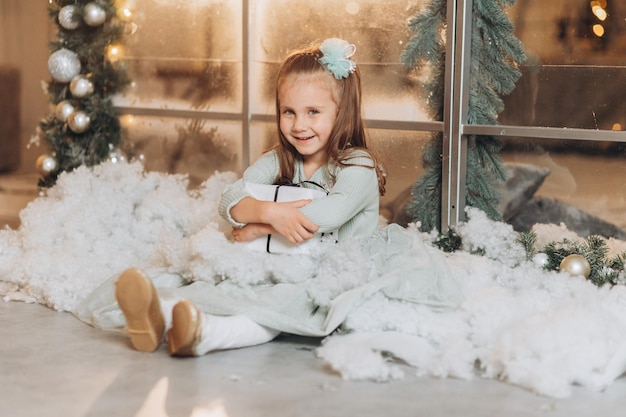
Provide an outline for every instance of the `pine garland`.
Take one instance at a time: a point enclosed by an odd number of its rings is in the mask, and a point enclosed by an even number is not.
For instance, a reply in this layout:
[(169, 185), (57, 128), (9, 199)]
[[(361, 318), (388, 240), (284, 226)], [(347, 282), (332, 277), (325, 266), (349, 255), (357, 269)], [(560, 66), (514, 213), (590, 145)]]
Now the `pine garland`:
[(584, 257), (590, 263), (590, 273), (588, 279), (597, 286), (624, 284), (625, 274), (626, 251), (611, 258), (606, 258), (609, 250), (605, 237), (597, 235), (591, 235), (581, 241), (574, 241), (567, 239), (547, 243), (545, 246), (538, 251), (535, 245), (537, 237), (534, 232), (530, 231), (519, 234), (518, 242), (524, 246), (528, 260), (532, 259), (537, 253), (543, 253), (547, 256), (547, 260), (543, 267), (546, 270), (559, 271), (562, 260), (568, 256), (576, 254)]
[[(416, 72), (429, 70), (431, 75), (425, 83), (424, 87), (426, 94), (426, 107), (432, 120), (443, 120), (443, 114), (445, 55), (445, 42), (441, 34), (445, 31), (447, 6), (445, 0), (434, 0), (425, 4), (423, 11), (412, 16), (408, 25), (409, 30), (417, 35), (411, 37), (401, 56), (402, 63)], [(406, 212), (414, 222), (419, 222), (421, 231), (440, 230), (441, 225), (442, 169), (442, 148), (443, 136), (441, 132), (436, 132), (424, 150), (423, 155), (423, 165), (427, 171), (414, 184), (411, 189), (412, 199), (407, 203)]]
[[(516, 65), (526, 59), (521, 42), (513, 35), (513, 25), (504, 11), (504, 7), (513, 5), (515, 0), (475, 0), (473, 4), (473, 20), (471, 45), (470, 86), (468, 120), (469, 124), (497, 124), (497, 116), (505, 108), (500, 95), (510, 94), (521, 74)], [(431, 68), (431, 78), (425, 84), (427, 107), (433, 120), (442, 120), (443, 110), (444, 83), (445, 42), (441, 34), (446, 26), (447, 0), (432, 0), (409, 21), (409, 30), (414, 33), (402, 54), (401, 60), (405, 66), (420, 71)], [(495, 183), (505, 180), (505, 170), (498, 155), (503, 145), (501, 141), (491, 136), (473, 135), (468, 138), (466, 189), (466, 205), (479, 208), (495, 221), (502, 218), (497, 208), (500, 198)], [(406, 212), (415, 221), (420, 223), (422, 232), (441, 228), (440, 207), (442, 188), (442, 134), (438, 132), (433, 137), (429, 146), (425, 149), (423, 163), (427, 171), (412, 187), (412, 200), (407, 204)]]
[(589, 262), (591, 270), (588, 279), (598, 286), (602, 286), (606, 284), (613, 285), (623, 283), (624, 273), (624, 262), (626, 259), (626, 251), (611, 258), (607, 258), (608, 248), (606, 241), (603, 237), (595, 235), (591, 235), (582, 241), (573, 241), (566, 239), (556, 242), (550, 242), (540, 251), (547, 255), (548, 260), (544, 268), (548, 270), (553, 270), (558, 271), (561, 263), (564, 258), (570, 255), (575, 254), (581, 255)]
[[(73, 95), (70, 87), (71, 83), (57, 80), (53, 77), (47, 86), (49, 100), (53, 106), (51, 114), (40, 122), (40, 138), (47, 144), (51, 154), (47, 155), (56, 162), (55, 168), (43, 172), (39, 182), (40, 187), (52, 186), (61, 172), (70, 171), (81, 165), (93, 166), (102, 162), (108, 158), (111, 152), (119, 147), (121, 142), (121, 127), (118, 113), (112, 102), (112, 96), (122, 91), (131, 82), (122, 63), (118, 61), (113, 62), (107, 54), (108, 48), (112, 45), (123, 45), (125, 23), (117, 18), (116, 0), (56, 0), (50, 2), (48, 8), (50, 17), (56, 24), (58, 28), (56, 40), (50, 43), (50, 50), (54, 52), (64, 49), (75, 53), (80, 61), (80, 75), (85, 77), (93, 84), (93, 92), (83, 97)], [(82, 131), (73, 131), (66, 120), (61, 120), (55, 110), (56, 106), (63, 101), (67, 102), (75, 109), (84, 112), (89, 118), (87, 130)], [(106, 18), (102, 23), (96, 24), (90, 22), (85, 10), (95, 7), (97, 11), (106, 13)], [(67, 6), (73, 9), (70, 20), (66, 18), (64, 27), (60, 21), (60, 11)], [(76, 28), (68, 28), (68, 22), (73, 22)]]
[[(559, 271), (563, 259), (574, 254), (581, 255), (589, 262), (590, 268), (589, 281), (599, 287), (606, 285), (626, 285), (626, 251), (611, 257), (607, 257), (609, 250), (606, 239), (598, 235), (591, 235), (582, 240), (576, 241), (564, 239), (547, 243), (541, 248), (537, 248), (537, 235), (533, 230), (519, 233), (516, 240), (524, 248), (527, 261), (534, 261), (535, 255), (544, 254), (547, 258), (542, 268), (548, 271)], [(445, 234), (439, 234), (432, 244), (445, 252), (455, 252), (463, 247), (463, 238), (451, 227)], [(481, 256), (486, 254), (483, 247), (475, 250), (471, 253)]]

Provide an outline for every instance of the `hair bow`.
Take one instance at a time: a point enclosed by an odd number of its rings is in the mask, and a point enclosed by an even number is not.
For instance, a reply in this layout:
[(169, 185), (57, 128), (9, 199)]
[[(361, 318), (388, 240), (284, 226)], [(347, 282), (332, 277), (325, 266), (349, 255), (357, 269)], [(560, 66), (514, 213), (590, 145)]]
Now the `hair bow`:
[(356, 68), (356, 63), (350, 59), (356, 52), (356, 46), (338, 38), (329, 38), (322, 42), (320, 49), (323, 55), (323, 56), (317, 60), (337, 79), (347, 78), (350, 74), (354, 72)]

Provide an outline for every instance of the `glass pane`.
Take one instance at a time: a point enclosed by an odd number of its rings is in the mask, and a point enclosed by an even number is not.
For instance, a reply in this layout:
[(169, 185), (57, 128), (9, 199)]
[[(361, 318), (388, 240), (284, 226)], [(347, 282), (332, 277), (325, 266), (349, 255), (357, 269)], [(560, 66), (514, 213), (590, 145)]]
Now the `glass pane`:
[(275, 123), (269, 123), (260, 122), (256, 123), (252, 123), (250, 127), (250, 154), (251, 162), (254, 162), (263, 153), (273, 146), (277, 141), (277, 131)]
[(378, 129), (369, 129), (370, 145), (379, 157), (387, 172), (386, 195), (381, 198), (381, 206), (388, 208), (391, 212), (396, 212), (406, 204), (409, 190), (418, 178), (423, 174), (422, 157), (424, 147), (431, 140), (432, 134), (427, 132), (382, 130)]
[(525, 180), (518, 183), (527, 187), (538, 182), (540, 186), (535, 192), (525, 196), (524, 201), (525, 206), (519, 208), (519, 213), (507, 220), (520, 229), (531, 227), (535, 223), (550, 223), (558, 225), (562, 222), (571, 230), (584, 237), (591, 233), (612, 237), (626, 238), (626, 184), (623, 180), (626, 175), (626, 145), (607, 142), (536, 140), (525, 139), (508, 141), (502, 154), (504, 162), (525, 166)]
[(273, 114), (273, 80), (277, 65), (289, 51), (319, 39), (339, 37), (357, 45), (355, 59), (363, 74), (364, 104), (367, 118), (410, 121), (430, 119), (424, 108), (423, 93), (409, 81), (408, 70), (400, 63), (400, 56), (408, 39), (407, 19), (411, 13), (406, 1), (352, 0), (323, 0), (312, 2), (305, 2), (298, 0), (268, 0), (251, 3), (251, 33), (255, 34), (251, 41), (251, 70), (252, 90), (251, 105), (254, 113)]
[(626, 44), (622, 35), (626, 29), (623, 22), (626, 15), (626, 4), (618, 0), (555, 0), (548, 2), (541, 0), (516, 1), (509, 14), (515, 25), (515, 34), (522, 41), (528, 56), (544, 65), (625, 65)]
[(586, 66), (538, 66), (533, 68), (527, 67), (522, 68), (523, 78), (519, 81), (516, 89), (505, 101), (505, 109), (499, 120), (504, 124), (528, 126), (559, 127), (610, 130), (624, 130), (626, 126), (626, 102), (623, 98), (623, 90), (619, 87), (626, 77), (626, 67)]
[(241, 1), (199, 0), (191, 2), (136, 0), (132, 2), (132, 16), (128, 24), (128, 34), (125, 47), (124, 60), (129, 68), (133, 83), (125, 95), (116, 101), (117, 105), (169, 109), (208, 109), (212, 111), (241, 112), (242, 50), (241, 46), (242, 20)]
[(623, 81), (626, 77), (626, 4), (622, 2), (606, 0), (560, 0), (548, 2), (541, 0), (528, 0), (520, 3), (510, 10), (510, 15), (515, 24), (515, 34), (523, 42), (528, 61), (521, 66), (522, 76), (512, 94), (505, 98), (505, 109), (500, 118), (502, 124), (613, 130), (623, 130), (626, 126), (626, 102), (623, 98)]
[(184, 119), (125, 115), (120, 118), (124, 129), (124, 149), (129, 158), (139, 158), (143, 159), (146, 170), (163, 172), (188, 174), (192, 186), (197, 185), (216, 172), (232, 171), (237, 172), (241, 170), (241, 124), (198, 119)]

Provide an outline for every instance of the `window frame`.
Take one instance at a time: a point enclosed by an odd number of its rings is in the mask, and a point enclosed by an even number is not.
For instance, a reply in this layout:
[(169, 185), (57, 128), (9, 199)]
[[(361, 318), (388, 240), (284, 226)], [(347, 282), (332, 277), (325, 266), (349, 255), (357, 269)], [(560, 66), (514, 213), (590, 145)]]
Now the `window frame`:
[(441, 230), (445, 230), (465, 220), (465, 187), (467, 172), (466, 159), (467, 155), (468, 135), (488, 135), (503, 139), (510, 138), (536, 138), (554, 140), (601, 141), (606, 142), (626, 142), (626, 134), (622, 131), (530, 126), (469, 124), (468, 119), (470, 66), (473, 0), (449, 0), (447, 12), (448, 31), (446, 42), (446, 57), (444, 111), (442, 186), (441, 219)]

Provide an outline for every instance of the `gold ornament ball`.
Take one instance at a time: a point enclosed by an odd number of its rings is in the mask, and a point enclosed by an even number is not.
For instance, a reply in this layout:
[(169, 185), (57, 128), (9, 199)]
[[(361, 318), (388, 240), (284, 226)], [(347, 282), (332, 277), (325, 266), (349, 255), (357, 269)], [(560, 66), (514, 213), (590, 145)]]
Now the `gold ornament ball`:
[(88, 96), (92, 94), (94, 90), (94, 86), (90, 79), (86, 76), (81, 74), (73, 77), (70, 83), (70, 90), (73, 96), (81, 98)]
[(36, 167), (38, 171), (43, 177), (47, 177), (58, 170), (59, 166), (56, 158), (50, 155), (43, 154), (39, 156), (36, 162)]
[(591, 271), (590, 263), (582, 256), (577, 254), (573, 254), (565, 257), (562, 261), (560, 265), (560, 270), (568, 273), (573, 276), (583, 276), (588, 279)]
[(55, 114), (58, 120), (66, 122), (71, 114), (75, 111), (74, 105), (70, 101), (64, 100), (56, 104), (55, 110)]
[(67, 121), (69, 127), (73, 132), (78, 133), (82, 133), (86, 131), (89, 127), (91, 121), (89, 116), (85, 112), (81, 111), (74, 111), (69, 117)]

